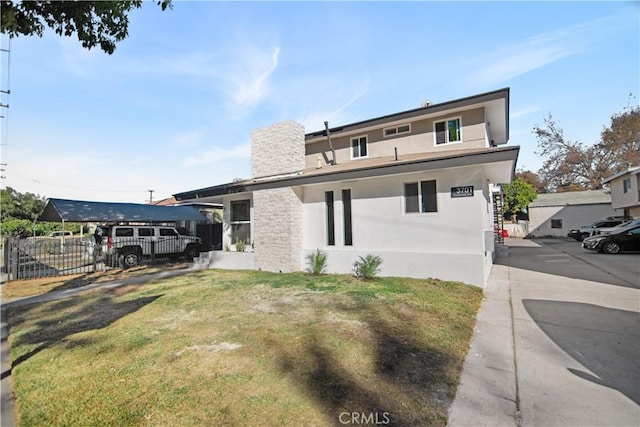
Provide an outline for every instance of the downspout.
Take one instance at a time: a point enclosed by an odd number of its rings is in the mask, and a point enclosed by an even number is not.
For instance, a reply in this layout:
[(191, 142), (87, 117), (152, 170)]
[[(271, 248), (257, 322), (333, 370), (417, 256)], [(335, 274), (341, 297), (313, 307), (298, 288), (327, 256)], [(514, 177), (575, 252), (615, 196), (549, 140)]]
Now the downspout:
[(324, 121), (329, 146), (332, 152), (332, 160), (331, 164), (335, 165), (337, 164), (335, 150), (332, 144), (330, 133), (328, 125), (328, 121)]

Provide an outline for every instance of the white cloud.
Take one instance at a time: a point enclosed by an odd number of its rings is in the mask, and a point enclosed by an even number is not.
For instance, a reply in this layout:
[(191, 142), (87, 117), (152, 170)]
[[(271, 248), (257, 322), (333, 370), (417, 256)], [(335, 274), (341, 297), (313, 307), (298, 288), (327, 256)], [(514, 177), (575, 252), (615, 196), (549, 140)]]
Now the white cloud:
[(533, 107), (529, 107), (522, 109), (518, 110), (509, 114), (511, 119), (515, 119), (529, 115), (540, 111), (540, 107), (536, 106), (531, 106)]
[(243, 63), (237, 65), (235, 70), (226, 75), (231, 84), (229, 94), (235, 107), (240, 108), (253, 108), (265, 97), (268, 91), (268, 87), (269, 79), (276, 69), (278, 65), (280, 52), (280, 48), (276, 47), (269, 57), (259, 52), (247, 51)]
[(354, 87), (351, 92), (345, 91), (341, 91), (335, 92), (341, 95), (339, 99), (333, 100), (333, 104), (328, 105), (321, 110), (316, 110), (297, 118), (296, 121), (304, 125), (306, 132), (311, 132), (324, 129), (324, 121), (329, 121), (329, 128), (337, 123), (332, 122), (345, 120), (343, 116), (345, 111), (351, 106), (363, 97), (370, 91), (371, 83), (370, 78), (364, 78)]
[(246, 143), (235, 147), (225, 148), (216, 147), (205, 151), (200, 152), (195, 155), (190, 156), (183, 160), (182, 165), (185, 166), (190, 166), (212, 164), (225, 160), (236, 158), (250, 158), (251, 154), (251, 143)]
[(604, 18), (553, 31), (534, 35), (518, 43), (511, 44), (480, 58), (474, 60), (489, 64), (474, 73), (473, 81), (478, 84), (488, 86), (496, 85), (532, 71), (556, 62), (564, 58), (581, 53), (591, 44), (587, 41), (601, 37), (601, 32), (606, 31), (606, 27), (611, 24), (610, 18)]

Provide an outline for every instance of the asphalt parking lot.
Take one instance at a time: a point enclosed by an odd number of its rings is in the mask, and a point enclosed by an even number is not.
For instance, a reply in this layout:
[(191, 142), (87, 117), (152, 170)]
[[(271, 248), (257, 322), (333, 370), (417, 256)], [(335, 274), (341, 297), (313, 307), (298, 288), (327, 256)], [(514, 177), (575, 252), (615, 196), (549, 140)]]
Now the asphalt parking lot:
[(535, 241), (554, 248), (564, 253), (574, 257), (612, 276), (612, 281), (620, 282), (618, 285), (640, 288), (640, 253), (626, 253), (611, 255), (588, 250), (581, 247), (581, 243), (573, 239), (565, 238), (557, 238), (555, 239), (534, 239)]

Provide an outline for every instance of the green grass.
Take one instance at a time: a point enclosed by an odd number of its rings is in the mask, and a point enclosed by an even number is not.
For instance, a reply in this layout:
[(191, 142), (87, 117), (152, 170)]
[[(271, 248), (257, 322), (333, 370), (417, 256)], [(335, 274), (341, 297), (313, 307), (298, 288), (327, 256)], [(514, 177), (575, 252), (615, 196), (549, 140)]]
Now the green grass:
[(349, 276), (293, 274), (207, 270), (142, 285), (95, 292), (59, 301), (11, 309), (7, 312), (19, 426), (64, 425), (85, 426), (112, 425), (337, 425), (340, 412), (387, 413), (392, 425), (446, 425), (447, 406), (454, 397), (482, 295), (481, 289), (458, 283), (429, 280), (382, 278), (366, 281)]

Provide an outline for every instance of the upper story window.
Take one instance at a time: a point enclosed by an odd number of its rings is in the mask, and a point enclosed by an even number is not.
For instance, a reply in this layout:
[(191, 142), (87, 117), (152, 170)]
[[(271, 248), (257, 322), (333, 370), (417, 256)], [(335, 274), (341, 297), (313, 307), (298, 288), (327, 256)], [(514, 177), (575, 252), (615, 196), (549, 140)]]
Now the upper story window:
[(435, 145), (441, 145), (451, 143), (460, 142), (462, 141), (461, 134), (461, 121), (460, 117), (456, 117), (445, 120), (434, 122)]
[(351, 138), (351, 149), (352, 147), (351, 155), (352, 159), (359, 158), (368, 157), (368, 149), (367, 144), (368, 146), (367, 135)]
[(410, 124), (403, 124), (405, 125), (401, 125), (394, 127), (385, 128), (383, 133), (385, 137), (397, 135), (411, 132), (411, 128)]
[(631, 179), (629, 178), (627, 178), (623, 180), (623, 193), (626, 193), (630, 191), (631, 187)]

